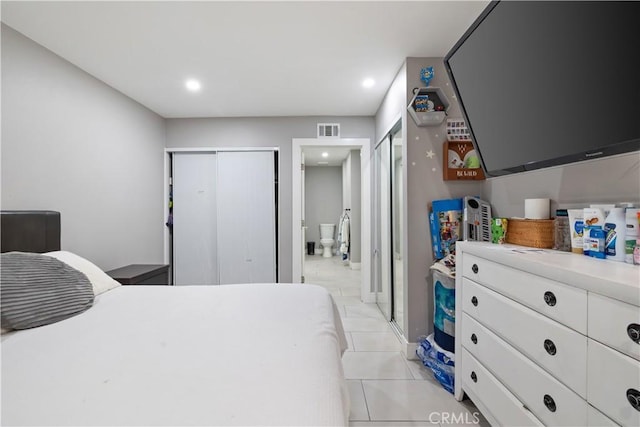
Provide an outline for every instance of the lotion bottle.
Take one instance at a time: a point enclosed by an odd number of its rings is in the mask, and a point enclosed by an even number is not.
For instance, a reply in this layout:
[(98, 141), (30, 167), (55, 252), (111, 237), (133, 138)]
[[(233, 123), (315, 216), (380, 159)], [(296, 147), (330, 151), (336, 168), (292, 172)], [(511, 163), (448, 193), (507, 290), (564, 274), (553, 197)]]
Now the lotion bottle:
[(615, 261), (625, 261), (625, 233), (626, 225), (624, 208), (612, 208), (605, 220), (604, 228), (605, 236), (605, 248), (606, 258)]

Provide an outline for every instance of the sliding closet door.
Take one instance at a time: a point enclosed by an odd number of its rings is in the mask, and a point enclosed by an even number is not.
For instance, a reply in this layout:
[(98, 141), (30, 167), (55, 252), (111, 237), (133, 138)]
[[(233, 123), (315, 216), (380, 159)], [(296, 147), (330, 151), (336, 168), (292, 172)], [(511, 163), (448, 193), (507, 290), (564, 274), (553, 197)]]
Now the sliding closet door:
[(275, 193), (274, 152), (218, 152), (218, 177), (217, 200), (218, 229), (217, 234), (220, 284), (276, 282), (275, 201)]
[(173, 153), (173, 221), (174, 285), (213, 285), (218, 284), (218, 269), (217, 262), (218, 252), (216, 248), (216, 204), (217, 162), (215, 153)]

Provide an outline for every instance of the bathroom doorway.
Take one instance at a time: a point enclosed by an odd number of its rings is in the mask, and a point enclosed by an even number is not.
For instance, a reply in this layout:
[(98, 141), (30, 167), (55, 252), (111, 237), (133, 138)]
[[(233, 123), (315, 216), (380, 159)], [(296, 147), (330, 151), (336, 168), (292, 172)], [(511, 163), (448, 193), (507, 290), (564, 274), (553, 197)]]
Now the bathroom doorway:
[(304, 257), (304, 282), (323, 285), (333, 293), (343, 296), (360, 296), (361, 279), (360, 275), (361, 259), (360, 235), (361, 231), (360, 215), (361, 209), (361, 153), (359, 148), (323, 146), (319, 147), (304, 147), (302, 151), (305, 167), (303, 172), (304, 182), (304, 216), (307, 251)]
[(294, 281), (322, 284), (335, 294), (359, 297), (366, 302), (370, 302), (370, 218), (369, 139), (325, 139), (293, 139), (292, 211), (293, 275)]

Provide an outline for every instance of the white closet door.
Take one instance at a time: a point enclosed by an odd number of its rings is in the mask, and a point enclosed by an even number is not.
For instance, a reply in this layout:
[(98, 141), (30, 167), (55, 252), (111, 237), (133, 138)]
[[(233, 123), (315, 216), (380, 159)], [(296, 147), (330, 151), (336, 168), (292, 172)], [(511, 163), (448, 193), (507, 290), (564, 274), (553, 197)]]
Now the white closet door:
[(218, 231), (217, 235), (220, 284), (249, 283), (267, 283), (276, 281), (275, 258), (275, 217), (274, 156), (273, 152), (218, 152), (218, 182), (217, 197)]
[(173, 153), (173, 215), (174, 285), (214, 285), (219, 283), (217, 260), (218, 252), (216, 248), (216, 168), (216, 153)]

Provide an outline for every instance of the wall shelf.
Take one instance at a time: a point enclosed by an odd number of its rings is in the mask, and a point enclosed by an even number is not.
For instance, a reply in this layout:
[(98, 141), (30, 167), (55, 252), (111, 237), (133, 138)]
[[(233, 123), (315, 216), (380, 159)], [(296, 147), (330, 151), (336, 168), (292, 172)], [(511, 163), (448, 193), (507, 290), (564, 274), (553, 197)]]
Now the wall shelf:
[(407, 108), (410, 115), (418, 126), (433, 126), (441, 124), (445, 119), (450, 106), (450, 102), (440, 87), (423, 87), (416, 90)]

